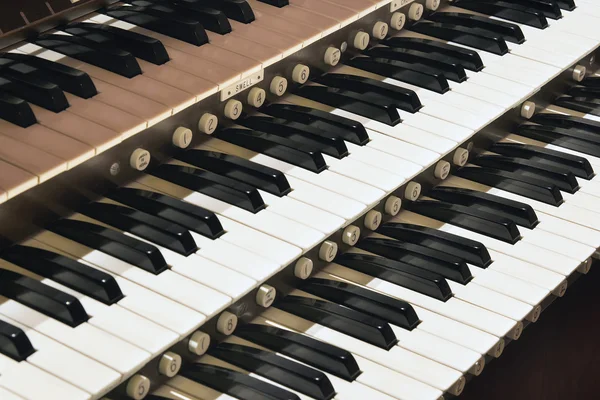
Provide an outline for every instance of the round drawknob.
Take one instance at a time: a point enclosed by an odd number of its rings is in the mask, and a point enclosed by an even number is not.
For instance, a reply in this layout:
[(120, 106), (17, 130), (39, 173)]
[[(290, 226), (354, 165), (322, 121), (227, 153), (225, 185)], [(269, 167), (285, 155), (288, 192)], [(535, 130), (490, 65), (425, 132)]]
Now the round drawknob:
[(441, 179), (443, 180), (447, 178), (450, 172), (451, 168), (450, 163), (444, 160), (440, 160), (436, 165), (434, 169), (434, 175), (437, 179)]
[(585, 78), (587, 70), (586, 66), (581, 65), (577, 65), (573, 70), (573, 80), (577, 82), (581, 82)]
[(408, 16), (409, 19), (414, 21), (418, 21), (422, 18), (424, 9), (422, 5), (417, 3), (413, 3), (410, 7), (409, 9)]
[(420, 195), (421, 191), (421, 186), (418, 182), (411, 181), (406, 185), (405, 192), (405, 198), (408, 200), (413, 201), (417, 200)]
[(147, 150), (140, 148), (136, 148), (132, 153), (130, 157), (130, 166), (134, 169), (139, 171), (143, 171), (148, 167), (150, 160), (150, 154)]
[(460, 167), (465, 166), (468, 161), (469, 156), (469, 152), (467, 149), (463, 148), (457, 148), (453, 156), (453, 164)]
[(273, 94), (277, 96), (281, 96), (286, 93), (288, 83), (286, 78), (279, 76), (275, 76), (272, 80), (270, 86), (270, 92)]
[(207, 350), (210, 344), (211, 340), (210, 335), (204, 332), (200, 331), (196, 331), (191, 337), (188, 342), (188, 350), (192, 353), (199, 356), (203, 355)]
[(324, 56), (324, 60), (325, 64), (332, 66), (336, 66), (339, 62), (341, 57), (341, 51), (338, 49), (334, 47), (329, 47), (325, 52)]
[(348, 225), (344, 230), (342, 234), (342, 241), (346, 244), (353, 246), (357, 243), (360, 237), (361, 232), (359, 227), (352, 225)]
[(381, 40), (385, 38), (387, 36), (389, 29), (389, 25), (383, 21), (379, 21), (374, 24), (372, 31), (372, 36), (377, 39)]
[(214, 133), (216, 129), (218, 124), (218, 120), (217, 116), (209, 113), (204, 113), (200, 119), (199, 118), (198, 127), (199, 131), (206, 134), (210, 134)]
[(181, 356), (173, 352), (167, 352), (161, 356), (158, 367), (159, 373), (166, 376), (170, 378), (175, 376), (179, 371), (182, 364), (182, 360)]
[(404, 26), (406, 22), (406, 15), (403, 13), (397, 12), (392, 15), (390, 22), (390, 26), (392, 29), (399, 30), (403, 29)]
[(258, 108), (262, 106), (264, 104), (266, 96), (266, 92), (263, 88), (253, 87), (248, 93), (247, 98), (247, 102), (250, 106)]
[(191, 129), (183, 127), (178, 127), (175, 131), (172, 137), (172, 141), (173, 145), (179, 148), (183, 149), (187, 148), (190, 144), (192, 140), (193, 134)]
[(298, 278), (304, 280), (308, 278), (311, 274), (313, 270), (313, 261), (306, 257), (302, 257), (298, 259), (294, 267), (294, 275)]
[(256, 294), (255, 299), (257, 304), (262, 307), (266, 308), (270, 307), (273, 303), (275, 299), (276, 295), (276, 290), (274, 287), (267, 284), (262, 284), (259, 288)]
[(229, 312), (225, 311), (219, 316), (216, 326), (217, 331), (225, 335), (230, 335), (234, 332), (237, 325), (238, 320), (237, 316)]
[(308, 66), (301, 64), (297, 64), (294, 68), (292, 72), (292, 81), (296, 83), (303, 84), (308, 80), (310, 73), (310, 69)]
[(330, 241), (327, 241), (323, 242), (319, 250), (319, 258), (324, 261), (329, 262), (333, 261), (333, 260), (337, 254), (338, 247), (337, 243)]
[(224, 108), (224, 115), (228, 118), (234, 120), (238, 119), (242, 113), (243, 107), (242, 103), (239, 101), (234, 99), (230, 99), (226, 104)]
[(365, 216), (364, 221), (364, 226), (368, 229), (374, 231), (378, 228), (381, 223), (382, 219), (382, 214), (378, 211), (374, 210), (370, 210)]
[(435, 11), (439, 8), (440, 4), (440, 0), (426, 0), (425, 6), (428, 10)]
[(355, 34), (353, 41), (353, 47), (359, 50), (365, 50), (369, 44), (370, 38), (369, 34), (365, 32), (361, 31), (360, 31)]
[(399, 212), (401, 210), (402, 200), (398, 197), (392, 195), (392, 196), (388, 197), (388, 198), (385, 203), (384, 208), (385, 213), (392, 216), (396, 216)]
[(126, 392), (127, 396), (135, 400), (140, 400), (144, 399), (149, 392), (150, 388), (150, 380), (146, 377), (142, 375), (137, 374), (130, 378), (127, 384), (126, 388)]
[(533, 101), (527, 101), (522, 104), (520, 113), (521, 117), (525, 118), (526, 119), (531, 119), (535, 113), (536, 105)]

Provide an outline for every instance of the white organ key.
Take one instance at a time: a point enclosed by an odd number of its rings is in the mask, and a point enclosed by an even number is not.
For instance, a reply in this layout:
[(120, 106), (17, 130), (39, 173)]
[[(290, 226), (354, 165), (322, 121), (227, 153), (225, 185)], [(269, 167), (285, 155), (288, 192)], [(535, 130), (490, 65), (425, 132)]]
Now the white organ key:
[(21, 397), (1, 387), (0, 388), (0, 398), (2, 398), (4, 400), (26, 400)]

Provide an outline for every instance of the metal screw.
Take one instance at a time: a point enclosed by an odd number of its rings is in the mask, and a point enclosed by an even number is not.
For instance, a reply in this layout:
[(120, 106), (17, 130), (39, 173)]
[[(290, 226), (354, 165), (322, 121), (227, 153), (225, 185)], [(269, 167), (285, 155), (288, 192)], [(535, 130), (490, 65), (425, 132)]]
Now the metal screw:
[(114, 176), (118, 175), (120, 172), (120, 164), (117, 162), (116, 162), (111, 165), (109, 170), (111, 175)]

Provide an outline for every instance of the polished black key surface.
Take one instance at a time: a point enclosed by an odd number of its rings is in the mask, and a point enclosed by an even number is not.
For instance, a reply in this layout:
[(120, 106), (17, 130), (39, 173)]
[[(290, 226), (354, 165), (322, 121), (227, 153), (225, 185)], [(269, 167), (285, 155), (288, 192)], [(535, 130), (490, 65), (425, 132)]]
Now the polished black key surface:
[(408, 303), (350, 283), (333, 280), (315, 278), (311, 278), (302, 282), (299, 289), (311, 294), (330, 301), (381, 319), (408, 330), (414, 329), (419, 323), (419, 319), (413, 307)]
[(4, 296), (42, 313), (50, 317), (71, 327), (75, 327), (87, 321), (89, 317), (79, 300), (71, 295), (49, 286), (39, 281), (12, 271), (0, 268), (0, 295)]
[(566, 108), (583, 113), (598, 116), (600, 116), (600, 98), (585, 97), (581, 97), (561, 96), (554, 101), (554, 104)]
[(69, 108), (69, 104), (63, 92), (56, 84), (37, 77), (35, 73), (37, 69), (28, 65), (21, 63), (15, 63), (7, 67), (0, 69), (0, 76), (9, 82), (2, 86), (1, 90), (44, 108), (57, 113)]
[(390, 58), (357, 56), (344, 63), (356, 68), (401, 81), (433, 91), (437, 93), (444, 93), (450, 90), (449, 84), (445, 76), (430, 68), (423, 66), (419, 66), (405, 62), (391, 59)]
[(419, 200), (418, 201), (407, 203), (405, 208), (413, 212), (481, 234), (510, 244), (514, 244), (520, 240), (520, 233), (515, 223), (510, 220), (490, 214), (477, 211), (464, 206), (441, 201)]
[(565, 10), (570, 11), (574, 10), (576, 7), (575, 0), (556, 0), (556, 1), (561, 9)]
[(168, 266), (159, 250), (154, 246), (126, 235), (120, 232), (95, 224), (76, 220), (62, 219), (48, 226), (47, 229), (57, 234), (96, 250), (100, 251), (147, 271), (153, 274), (157, 275), (166, 270)]
[(436, 12), (427, 17), (429, 20), (441, 23), (447, 23), (454, 24), (469, 28), (473, 31), (487, 35), (490, 37), (501, 37), (506, 41), (518, 44), (524, 43), (525, 38), (523, 33), (518, 25), (468, 13), (448, 12)]
[(195, 191), (206, 195), (251, 212), (256, 213), (260, 211), (266, 207), (264, 202), (260, 194), (257, 189), (249, 185), (221, 175), (197, 168), (168, 164), (164, 164), (149, 171), (150, 174)]
[[(530, 121), (541, 125), (567, 129), (573, 129), (577, 131), (583, 131), (587, 133), (592, 133), (600, 136), (600, 122), (586, 118), (572, 116), (568, 115), (549, 113), (539, 113), (534, 115)], [(596, 136), (590, 136), (595, 138)]]
[(378, 46), (362, 52), (371, 57), (385, 58), (408, 63), (413, 65), (422, 71), (430, 71), (438, 75), (443, 75), (448, 79), (459, 83), (465, 81), (467, 78), (464, 68), (459, 64), (443, 56), (439, 57), (434, 54), (436, 53), (431, 54), (418, 50), (402, 48), (394, 48)]
[(541, 29), (546, 29), (549, 25), (543, 10), (536, 9), (524, 4), (520, 4), (507, 0), (502, 1), (498, 0), (458, 0), (455, 5), (472, 11), (479, 12), (519, 23)]
[(289, 5), (289, 0), (257, 0), (260, 2), (268, 4), (280, 8)]
[(249, 24), (255, 20), (255, 16), (250, 6), (246, 0), (176, 0), (180, 2), (191, 3), (209, 8), (213, 8), (222, 11), (228, 18), (245, 24)]
[(176, 154), (174, 158), (200, 168), (231, 178), (280, 197), (284, 196), (290, 192), (291, 188), (284, 173), (278, 170), (251, 161), (240, 157), (223, 153), (205, 150), (199, 150), (195, 149)]
[(511, 220), (516, 224), (531, 229), (535, 228), (539, 223), (538, 217), (533, 209), (530, 205), (524, 203), (483, 192), (463, 188), (447, 187), (440, 186), (434, 188), (427, 193), (429, 197), (455, 204), (460, 204), (464, 206), (484, 212), (494, 214), (507, 219)]
[(536, 184), (523, 180), (516, 174), (491, 168), (483, 167), (479, 168), (475, 167), (464, 167), (454, 172), (457, 176), (483, 184), (494, 187), (548, 204), (559, 207), (564, 201), (560, 191), (555, 185), (550, 185)]
[(253, 131), (254, 130), (230, 128), (217, 131), (213, 135), (220, 139), (237, 145), (269, 156), (316, 173), (324, 171), (327, 167), (323, 156), (317, 149), (297, 143), (285, 138), (263, 132)]
[(542, 147), (517, 143), (508, 143), (500, 142), (491, 146), (490, 151), (507, 156), (520, 158), (534, 161), (540, 164), (566, 169), (573, 173), (577, 177), (589, 180), (594, 176), (594, 171), (588, 160), (582, 157)]
[(300, 317), (333, 329), (380, 348), (388, 350), (394, 346), (398, 341), (388, 323), (383, 320), (365, 314), (330, 302), (305, 297), (289, 295), (277, 301), (275, 306), (280, 309)]
[(416, 244), (392, 239), (368, 237), (360, 240), (356, 245), (357, 248), (397, 261), (430, 271), (446, 278), (462, 284), (468, 283), (472, 278), (471, 272), (465, 261), (452, 255), (433, 249)]
[(487, 249), (482, 243), (466, 238), (432, 228), (419, 225), (402, 223), (384, 223), (376, 231), (383, 235), (407, 242), (417, 244), (450, 254), (478, 267), (485, 268), (492, 262), (491, 257)]
[(332, 374), (348, 381), (353, 381), (361, 372), (352, 354), (346, 350), (299, 333), (272, 326), (257, 324), (245, 324), (237, 327), (235, 335), (242, 338), (290, 357), (311, 366)]
[(224, 233), (224, 229), (215, 213), (192, 204), (160, 193), (140, 189), (130, 188), (119, 188), (107, 194), (107, 197), (134, 208), (156, 216), (184, 227), (211, 239), (216, 239)]
[(318, 400), (329, 400), (335, 396), (335, 391), (327, 376), (322, 372), (273, 353), (253, 347), (229, 343), (221, 343), (208, 349), (208, 354), (245, 370), (251, 373), (255, 373), (274, 382)]
[(41, 276), (45, 277), (88, 296), (105, 304), (110, 305), (115, 304), (124, 297), (120, 288), (114, 277), (100, 270), (91, 267), (59, 254), (46, 250), (34, 247), (16, 245), (8, 248), (0, 254), (1, 258)]
[(99, 221), (135, 235), (139, 237), (183, 255), (187, 256), (199, 250), (189, 231), (185, 228), (172, 222), (135, 209), (114, 204), (97, 202), (86, 204), (77, 211)]
[(577, 193), (579, 186), (576, 178), (570, 171), (557, 167), (537, 164), (535, 161), (525, 160), (519, 158), (496, 155), (483, 155), (472, 158), (471, 163), (477, 165), (515, 173), (525, 177), (532, 177), (546, 183), (555, 185), (561, 190), (571, 194)]
[(445, 301), (452, 297), (452, 292), (447, 282), (443, 276), (411, 265), (375, 255), (354, 253), (345, 253), (336, 257), (335, 262), (339, 264), (363, 273), (398, 285), (439, 300)]
[(379, 42), (391, 48), (412, 49), (427, 53), (438, 58), (438, 59), (461, 65), (465, 69), (477, 72), (482, 70), (484, 66), (480, 56), (476, 51), (435, 40), (411, 37), (391, 37)]
[(0, 353), (18, 362), (26, 360), (29, 356), (35, 352), (35, 350), (26, 334), (20, 328), (0, 319)]
[(277, 118), (258, 116), (251, 116), (238, 120), (238, 124), (254, 130), (267, 133), (289, 139), (295, 142), (316, 148), (322, 153), (333, 157), (339, 159), (346, 157), (349, 153), (344, 140), (325, 131), (321, 131), (295, 122)]
[(411, 30), (422, 34), (435, 37), (443, 40), (450, 41), (495, 54), (500, 55), (507, 54), (509, 50), (505, 40), (500, 36), (484, 32), (477, 31), (457, 24), (445, 23), (423, 20), (411, 26)]
[(90, 23), (77, 22), (70, 24), (63, 29), (67, 33), (93, 41), (108, 47), (118, 48), (129, 52), (136, 57), (150, 62), (157, 65), (161, 65), (169, 61), (169, 56), (163, 44), (158, 40), (151, 37), (134, 32), (107, 25)]
[(354, 113), (389, 125), (394, 126), (401, 122), (400, 116), (395, 103), (384, 97), (365, 96), (365, 94), (346, 89), (332, 88), (324, 86), (304, 85), (294, 90), (294, 93), (300, 96)]
[(200, 363), (194, 363), (190, 365), (186, 365), (180, 370), (179, 375), (198, 383), (205, 385), (219, 392), (224, 393), (240, 400), (301, 400), (296, 394), (240, 372), (235, 371), (222, 367)]
[(119, 6), (101, 11), (114, 18), (123, 20), (130, 23), (183, 41), (198, 46), (208, 43), (208, 37), (202, 26), (198, 21), (164, 7), (154, 5), (149, 7), (129, 6)]
[(3, 90), (3, 88), (11, 83), (9, 81), (0, 77), (0, 118), (19, 126), (25, 128), (37, 123), (37, 120), (29, 104), (24, 100), (10, 94)]
[(292, 104), (278, 103), (274, 103), (261, 108), (261, 112), (273, 116), (300, 123), (320, 130), (329, 132), (344, 139), (345, 141), (359, 145), (365, 145), (370, 140), (366, 130), (363, 125), (359, 122), (324, 111), (317, 109)]
[(586, 154), (592, 155), (596, 157), (600, 157), (600, 137), (595, 133), (580, 129), (563, 128), (545, 125), (538, 125), (526, 123), (519, 126), (515, 132), (520, 135), (546, 143), (552, 144)]
[[(5, 53), (0, 55), (0, 64), (5, 60), (9, 60), (15, 63), (20, 62), (36, 69), (37, 70), (31, 72), (34, 76), (56, 84), (64, 91), (86, 99), (95, 96), (97, 92), (95, 85), (87, 73), (77, 69), (60, 63), (29, 55), (14, 53)], [(4, 66), (0, 65), (1, 70)]]

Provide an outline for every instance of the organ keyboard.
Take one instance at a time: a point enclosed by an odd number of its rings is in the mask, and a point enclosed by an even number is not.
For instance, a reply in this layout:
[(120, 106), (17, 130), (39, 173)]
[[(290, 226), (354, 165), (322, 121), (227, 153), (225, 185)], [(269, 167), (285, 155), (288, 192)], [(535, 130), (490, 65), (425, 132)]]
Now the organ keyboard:
[(82, 399), (218, 400), (365, 399), (431, 400), (455, 397), (535, 321), (579, 277), (588, 273), (600, 247), (600, 188), (594, 170), (600, 167), (600, 75), (595, 57), (600, 39), (600, 6), (590, 0), (416, 0), (51, 0), (4, 6), (0, 18), (0, 252), (0, 396), (1, 400)]

